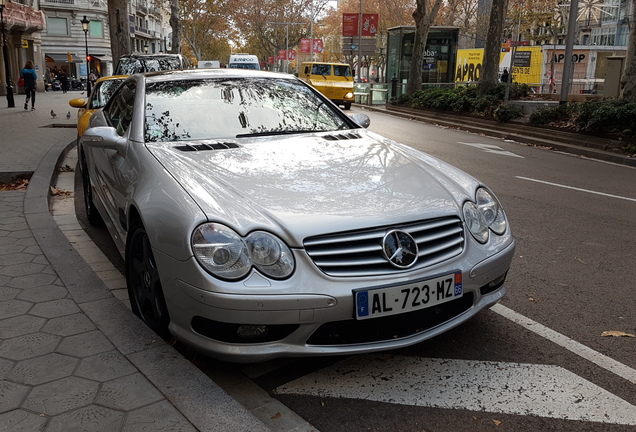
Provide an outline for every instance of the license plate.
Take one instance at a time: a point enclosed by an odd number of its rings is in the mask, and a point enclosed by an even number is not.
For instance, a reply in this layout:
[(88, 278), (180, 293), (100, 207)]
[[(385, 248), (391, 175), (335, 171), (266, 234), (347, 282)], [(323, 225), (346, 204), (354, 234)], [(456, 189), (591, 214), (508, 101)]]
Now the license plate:
[(360, 320), (404, 313), (434, 306), (462, 297), (463, 293), (462, 278), (462, 272), (453, 273), (405, 285), (365, 290), (358, 290), (354, 292), (356, 307), (356, 319)]

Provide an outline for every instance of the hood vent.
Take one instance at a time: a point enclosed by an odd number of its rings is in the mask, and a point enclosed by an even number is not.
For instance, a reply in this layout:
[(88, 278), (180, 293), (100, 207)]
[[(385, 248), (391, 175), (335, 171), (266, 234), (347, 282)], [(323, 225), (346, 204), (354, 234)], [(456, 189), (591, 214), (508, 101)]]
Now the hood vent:
[(332, 141), (342, 140), (361, 139), (361, 137), (358, 133), (350, 132), (342, 132), (344, 133), (331, 134), (323, 136), (324, 139)]
[(188, 144), (180, 146), (174, 147), (178, 150), (186, 152), (201, 151), (219, 150), (239, 148), (239, 145), (233, 142), (209, 142), (211, 143), (192, 144)]

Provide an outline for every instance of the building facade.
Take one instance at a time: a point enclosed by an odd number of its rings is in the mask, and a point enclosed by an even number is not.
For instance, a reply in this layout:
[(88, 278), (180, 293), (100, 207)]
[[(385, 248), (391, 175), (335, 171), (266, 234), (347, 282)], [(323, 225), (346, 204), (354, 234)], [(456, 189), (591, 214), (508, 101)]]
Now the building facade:
[[(41, 32), (45, 27), (45, 20), (43, 14), (38, 8), (35, 0), (18, 0), (10, 2), (7, 1), (2, 11), (4, 34), (1, 41), (6, 45), (6, 59), (8, 68), (5, 67), (5, 56), (0, 54), (0, 95), (6, 96), (7, 90), (8, 78), (10, 78), (14, 94), (18, 92), (17, 83), (21, 70), (27, 61), (33, 61), (38, 72), (42, 70), (43, 64), (41, 56)], [(6, 68), (10, 72), (7, 78)]]

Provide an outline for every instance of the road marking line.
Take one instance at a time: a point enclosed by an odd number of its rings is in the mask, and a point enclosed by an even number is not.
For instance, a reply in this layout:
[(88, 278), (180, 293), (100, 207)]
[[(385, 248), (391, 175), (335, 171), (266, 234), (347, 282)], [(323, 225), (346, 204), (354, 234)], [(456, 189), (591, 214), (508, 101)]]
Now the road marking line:
[(512, 152), (507, 151), (500, 147), (495, 145), (487, 144), (477, 143), (457, 142), (460, 144), (466, 145), (477, 148), (489, 153), (493, 153), (503, 155), (516, 157), (521, 158), (525, 158)]
[(602, 368), (617, 375), (636, 385), (636, 370), (635, 370), (576, 341), (520, 314), (500, 304), (495, 304), (491, 310), (554, 343), (593, 363)]
[(533, 415), (549, 418), (629, 425), (636, 425), (636, 407), (596, 385), (559, 366), (449, 359), (438, 359), (404, 356), (391, 356), (378, 354), (356, 356), (278, 387), (274, 392), (280, 394), (297, 394), (376, 401), (395, 404), (453, 409), (462, 409), (519, 415)]
[(636, 199), (627, 197), (599, 192), (580, 188), (560, 184), (539, 180), (520, 176), (516, 176), (516, 178), (529, 181), (545, 184), (573, 190), (604, 196), (608, 197), (615, 198), (636, 202)]

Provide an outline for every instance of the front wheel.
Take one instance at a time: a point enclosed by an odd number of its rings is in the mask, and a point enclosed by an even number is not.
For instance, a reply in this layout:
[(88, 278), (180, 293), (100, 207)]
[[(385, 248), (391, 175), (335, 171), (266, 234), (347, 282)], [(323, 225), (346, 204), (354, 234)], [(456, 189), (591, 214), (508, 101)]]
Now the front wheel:
[(169, 337), (168, 325), (170, 320), (164, 298), (158, 270), (147, 233), (143, 227), (137, 226), (132, 229), (127, 245), (126, 256), (126, 275), (129, 297), (133, 312), (139, 317), (154, 331), (160, 336), (165, 339)]
[(350, 110), (351, 108), (352, 103), (351, 102), (347, 102), (345, 103), (344, 104), (344, 110)]

